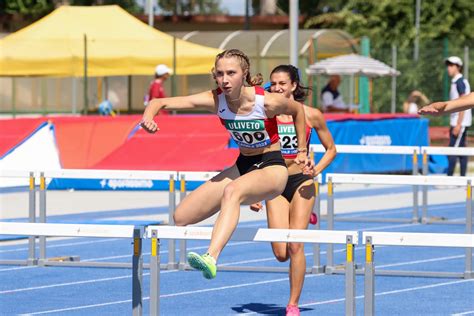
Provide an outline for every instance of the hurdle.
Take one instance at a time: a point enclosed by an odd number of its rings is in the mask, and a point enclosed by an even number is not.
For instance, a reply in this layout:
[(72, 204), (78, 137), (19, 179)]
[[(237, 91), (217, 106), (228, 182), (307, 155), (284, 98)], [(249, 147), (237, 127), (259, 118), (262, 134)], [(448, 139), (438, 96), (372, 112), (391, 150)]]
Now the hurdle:
[[(450, 185), (454, 186), (465, 187), (467, 192), (466, 201), (466, 233), (472, 233), (472, 183), (470, 178), (462, 177), (431, 176), (413, 175), (379, 175), (357, 174), (339, 174), (335, 173), (326, 175), (328, 186), (328, 207), (327, 224), (328, 230), (334, 229), (335, 214), (334, 203), (334, 184), (358, 184), (393, 185), (415, 185), (419, 186), (438, 185)], [(327, 265), (326, 270), (330, 272), (333, 265), (333, 254), (334, 250), (332, 245), (328, 245), (327, 254)], [(419, 218), (418, 213), (418, 207), (417, 203), (412, 215), (412, 219), (398, 219), (398, 222), (402, 222), (417, 223)], [(371, 218), (360, 218), (359, 221), (370, 222), (377, 222), (382, 221), (385, 219)]]
[[(369, 316), (374, 315), (375, 311), (375, 296), (374, 292), (375, 284), (375, 274), (383, 274), (381, 273), (376, 273), (374, 263), (374, 246), (409, 246), (438, 247), (466, 248), (465, 269), (465, 273), (457, 273), (458, 277), (469, 279), (474, 277), (474, 273), (472, 267), (472, 248), (474, 248), (474, 235), (470, 234), (437, 234), (429, 233), (379, 232), (363, 232), (362, 237), (365, 248), (364, 295), (364, 315)], [(434, 273), (441, 274), (441, 272), (423, 272), (424, 276), (435, 276)], [(413, 275), (413, 273), (406, 273), (402, 275)], [(450, 278), (455, 274), (451, 273)], [(388, 273), (382, 273), (387, 275)], [(390, 273), (389, 275), (395, 275)]]
[[(420, 147), (416, 146), (374, 146), (352, 145), (336, 145), (336, 147), (338, 154), (368, 154), (391, 155), (411, 155), (412, 159), (412, 175), (418, 175), (418, 156), (420, 153)], [(417, 185), (413, 185), (413, 204), (414, 210), (418, 215), (418, 210), (414, 208), (418, 208), (418, 195), (419, 189)], [(320, 153), (325, 152), (325, 148), (321, 145), (311, 145), (310, 148), (311, 152)], [(347, 218), (346, 221), (352, 221), (352, 219)]]
[[(355, 315), (355, 274), (354, 251), (354, 245), (358, 243), (358, 233), (355, 231), (330, 231), (275, 229), (239, 228), (234, 231), (231, 240), (238, 241), (273, 242), (293, 242), (312, 243), (335, 244), (346, 244), (345, 280), (345, 315)], [(160, 240), (165, 239), (194, 240), (211, 240), (212, 227), (184, 227), (162, 226), (149, 226), (146, 232), (146, 236), (151, 239), (150, 278), (150, 315), (157, 316), (160, 310)], [(218, 271), (223, 271), (219, 266)]]
[[(35, 223), (36, 219), (35, 210), (36, 205), (35, 182), (35, 174), (33, 171), (17, 170), (0, 170), (0, 178), (26, 178), (28, 182), (24, 181), (28, 184), (29, 195), (28, 200), (29, 205), (28, 210), (28, 219), (29, 223)], [(25, 260), (0, 260), (0, 264), (9, 265), (9, 264), (18, 265), (26, 265), (31, 266), (37, 264), (36, 253), (36, 237), (32, 235), (28, 237), (28, 258)]]
[[(193, 189), (198, 183), (209, 180), (219, 173), (216, 172), (179, 172), (180, 186), (180, 202), (186, 197), (189, 183)], [(175, 242), (171, 238), (168, 242), (170, 243), (168, 261), (168, 269), (176, 269), (183, 270), (190, 269), (186, 262), (186, 251), (187, 246), (186, 239), (181, 239), (179, 242), (179, 249), (180, 253), (179, 262), (177, 263), (173, 261), (176, 256), (171, 253), (175, 251)], [(222, 271), (239, 271), (262, 272), (287, 272), (289, 268), (283, 267), (268, 267), (248, 266), (244, 267), (234, 266), (223, 266), (219, 268)], [(319, 187), (322, 182), (322, 176), (320, 175), (314, 178), (315, 194), (315, 203), (313, 209), (318, 218), (318, 222), (314, 225), (313, 229), (318, 230), (320, 229), (320, 201)], [(320, 273), (324, 270), (320, 263), (320, 245), (317, 243), (313, 243), (313, 266), (307, 269), (307, 273), (315, 274)], [(174, 217), (173, 216), (170, 209), (170, 218)], [(175, 223), (170, 221), (170, 225)], [(173, 210), (176, 208), (174, 205)]]
[[(39, 223), (47, 223), (47, 195), (46, 178), (66, 179), (68, 178), (81, 179), (102, 179), (151, 180), (156, 180), (169, 181), (169, 192), (170, 208), (174, 208), (174, 184), (176, 177), (176, 172), (172, 171), (114, 170), (63, 169), (59, 170), (52, 170), (38, 171), (36, 176), (40, 179), (39, 194)], [(46, 236), (39, 236), (39, 256), (36, 264), (43, 266), (67, 266), (100, 267), (123, 268), (131, 268), (130, 263), (110, 262), (92, 262), (94, 261), (81, 262), (80, 259), (76, 261), (66, 261), (48, 260), (46, 253), (47, 246), (46, 243)], [(170, 212), (174, 212), (174, 209), (170, 209)]]
[[(422, 159), (422, 171), (423, 175), (428, 175), (428, 159), (429, 155), (435, 155), (458, 156), (474, 156), (474, 148), (462, 147), (443, 147), (430, 146), (426, 147), (421, 147)], [(428, 203), (428, 187), (424, 186), (422, 192), (422, 223), (430, 223), (437, 222), (435, 223), (458, 224), (464, 224), (464, 221), (446, 220), (433, 220), (429, 218), (428, 213), (427, 207)]]
[(142, 311), (143, 301), (142, 297), (143, 289), (143, 269), (142, 246), (142, 238), (144, 234), (144, 229), (140, 227), (136, 227), (132, 225), (102, 225), (80, 224), (27, 223), (0, 222), (0, 233), (7, 235), (18, 235), (48, 237), (71, 237), (94, 238), (123, 238), (133, 240), (132, 271), (132, 307), (134, 316), (142, 315)]

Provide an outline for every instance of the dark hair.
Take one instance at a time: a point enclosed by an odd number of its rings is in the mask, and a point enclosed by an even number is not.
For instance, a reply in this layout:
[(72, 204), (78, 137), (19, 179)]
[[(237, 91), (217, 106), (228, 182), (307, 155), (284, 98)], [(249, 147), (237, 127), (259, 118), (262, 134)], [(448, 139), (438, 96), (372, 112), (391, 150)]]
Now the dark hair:
[(303, 86), (301, 83), (300, 76), (298, 68), (297, 68), (292, 65), (279, 65), (273, 69), (270, 75), (270, 76), (274, 74), (275, 73), (283, 72), (287, 73), (292, 83), (296, 83), (296, 88), (293, 92), (293, 96), (295, 100), (296, 101), (300, 102), (304, 102), (306, 98), (308, 95), (308, 91), (312, 90), (308, 87)]
[(455, 65), (458, 69), (458, 70), (461, 74), (463, 71), (463, 66), (459, 66), (461, 65), (454, 63), (449, 62), (451, 61), (446, 60), (445, 63), (446, 66), (451, 65)]
[[(263, 82), (263, 76), (259, 73), (253, 77), (251, 77), (250, 72), (250, 61), (247, 55), (241, 51), (237, 49), (228, 49), (216, 55), (215, 64), (216, 65), (219, 60), (223, 58), (228, 58), (233, 57), (238, 58), (241, 66), (242, 70), (247, 71), (246, 81), (249, 85), (254, 86), (261, 85)], [(211, 71), (215, 80), (215, 67)]]

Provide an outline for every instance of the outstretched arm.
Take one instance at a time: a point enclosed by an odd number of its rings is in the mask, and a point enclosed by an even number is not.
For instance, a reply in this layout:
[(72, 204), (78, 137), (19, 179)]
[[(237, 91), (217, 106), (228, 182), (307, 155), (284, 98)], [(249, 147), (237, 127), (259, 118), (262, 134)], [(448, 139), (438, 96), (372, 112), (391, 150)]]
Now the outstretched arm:
[(454, 100), (443, 102), (436, 102), (429, 105), (425, 106), (418, 111), (419, 114), (424, 115), (434, 115), (436, 116), (444, 114), (462, 111), (470, 109), (474, 107), (474, 92), (469, 94), (468, 94)]
[(298, 145), (299, 146), (298, 151), (297, 157), (295, 161), (298, 165), (302, 164), (303, 169), (308, 163), (307, 149), (305, 145), (306, 143), (306, 138), (305, 129), (306, 127), (305, 116), (302, 104), (290, 99), (288, 99), (281, 95), (275, 93), (273, 94), (265, 92), (265, 104), (267, 115), (271, 117), (281, 114), (291, 115), (295, 126)]
[(317, 109), (312, 108), (305, 106), (305, 110), (307, 118), (311, 125), (311, 127), (315, 129), (322, 144), (326, 150), (323, 156), (319, 161), (313, 168), (313, 177), (321, 173), (334, 159), (336, 155), (336, 147), (334, 141), (330, 132), (326, 124), (323, 114)]
[(147, 131), (154, 134), (158, 129), (156, 122), (153, 119), (161, 109), (177, 110), (192, 109), (203, 109), (214, 113), (216, 112), (217, 96), (213, 91), (208, 91), (188, 96), (174, 97), (155, 99), (151, 100), (146, 108), (140, 125)]

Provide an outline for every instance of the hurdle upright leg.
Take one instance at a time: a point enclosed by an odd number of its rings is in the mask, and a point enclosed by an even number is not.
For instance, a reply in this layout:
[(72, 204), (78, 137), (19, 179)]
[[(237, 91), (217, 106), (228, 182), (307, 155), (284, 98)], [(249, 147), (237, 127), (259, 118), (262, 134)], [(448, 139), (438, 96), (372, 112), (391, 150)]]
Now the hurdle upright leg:
[[(178, 269), (181, 270), (185, 270), (186, 266), (186, 250), (187, 244), (185, 239), (183, 239), (179, 241), (179, 258)], [(186, 182), (185, 175), (183, 174), (181, 175), (180, 176), (180, 204), (186, 196)]]
[[(327, 207), (327, 230), (334, 230), (334, 207), (333, 184), (332, 179), (330, 176), (328, 180)], [(331, 244), (327, 244), (327, 259), (325, 273), (332, 273), (334, 268), (334, 246)]]
[[(320, 224), (321, 218), (320, 211), (321, 203), (319, 183), (317, 179), (314, 183), (315, 189), (315, 203), (313, 208), (313, 212), (315, 213), (317, 218), (317, 222), (314, 226), (315, 231), (320, 229)], [(322, 269), (320, 261), (320, 244), (318, 243), (314, 243), (313, 246), (313, 266), (311, 270), (311, 273), (316, 274), (314, 273), (319, 273), (323, 272)]]
[(143, 279), (143, 268), (142, 245), (142, 240), (143, 230), (140, 228), (135, 228), (134, 231), (133, 251), (132, 268), (132, 310), (133, 316), (142, 316), (143, 304), (142, 299), (143, 293), (142, 289)]
[[(29, 223), (36, 223), (36, 192), (35, 179), (34, 172), (30, 172), (29, 179)], [(27, 265), (31, 266), (37, 264), (36, 253), (36, 236), (30, 236), (28, 243), (28, 254)]]
[(346, 256), (345, 279), (345, 316), (351, 316), (356, 315), (355, 294), (355, 273), (354, 250), (354, 246), (352, 236), (348, 235), (346, 238)]
[(157, 231), (152, 229), (151, 242), (151, 246), (150, 269), (150, 316), (159, 316), (160, 306), (159, 302), (160, 294), (160, 258), (159, 254), (160, 248), (160, 242), (157, 236)]
[[(169, 225), (172, 226), (175, 224), (174, 221), (174, 214), (176, 207), (175, 181), (174, 176), (175, 175), (170, 175), (169, 184)], [(167, 269), (173, 269), (176, 267), (176, 263), (175, 259), (176, 257), (175, 240), (171, 239), (168, 242), (168, 265)]]
[[(468, 180), (466, 191), (466, 234), (473, 234), (472, 223), (473, 225), (472, 218), (472, 185), (471, 180)], [(474, 276), (472, 261), (472, 247), (467, 247), (465, 251), (465, 279), (473, 278)]]
[[(418, 195), (419, 189), (418, 185), (414, 185), (413, 188), (413, 209), (412, 222), (414, 223), (418, 223), (419, 219), (419, 210)], [(417, 176), (418, 172), (418, 160), (417, 151), (415, 150), (413, 154), (413, 167), (412, 174)]]
[[(39, 222), (42, 223), (46, 223), (46, 189), (44, 172), (40, 172), (40, 181), (39, 204)], [(45, 265), (46, 257), (46, 237), (44, 236), (40, 236), (39, 239), (39, 256), (38, 265), (43, 266)]]
[[(422, 214), (421, 223), (426, 224), (424, 223), (428, 223), (428, 209), (427, 211), (428, 205), (428, 185), (427, 187), (426, 185), (422, 187)], [(424, 176), (428, 175), (428, 157), (426, 151), (427, 150), (424, 150), (423, 155), (423, 167), (422, 172)]]
[(364, 284), (364, 316), (370, 316), (374, 315), (374, 288), (375, 284), (374, 280), (374, 264), (373, 260), (374, 254), (374, 250), (371, 237), (367, 235), (365, 243), (366, 244), (365, 253), (365, 261)]

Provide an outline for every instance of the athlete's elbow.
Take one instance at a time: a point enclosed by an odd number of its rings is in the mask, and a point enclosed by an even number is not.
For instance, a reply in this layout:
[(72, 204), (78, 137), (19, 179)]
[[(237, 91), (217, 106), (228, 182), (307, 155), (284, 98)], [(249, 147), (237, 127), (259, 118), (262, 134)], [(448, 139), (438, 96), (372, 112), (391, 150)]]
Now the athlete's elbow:
[(337, 155), (337, 150), (335, 145), (331, 145), (333, 146), (329, 147), (327, 151), (332, 161)]

